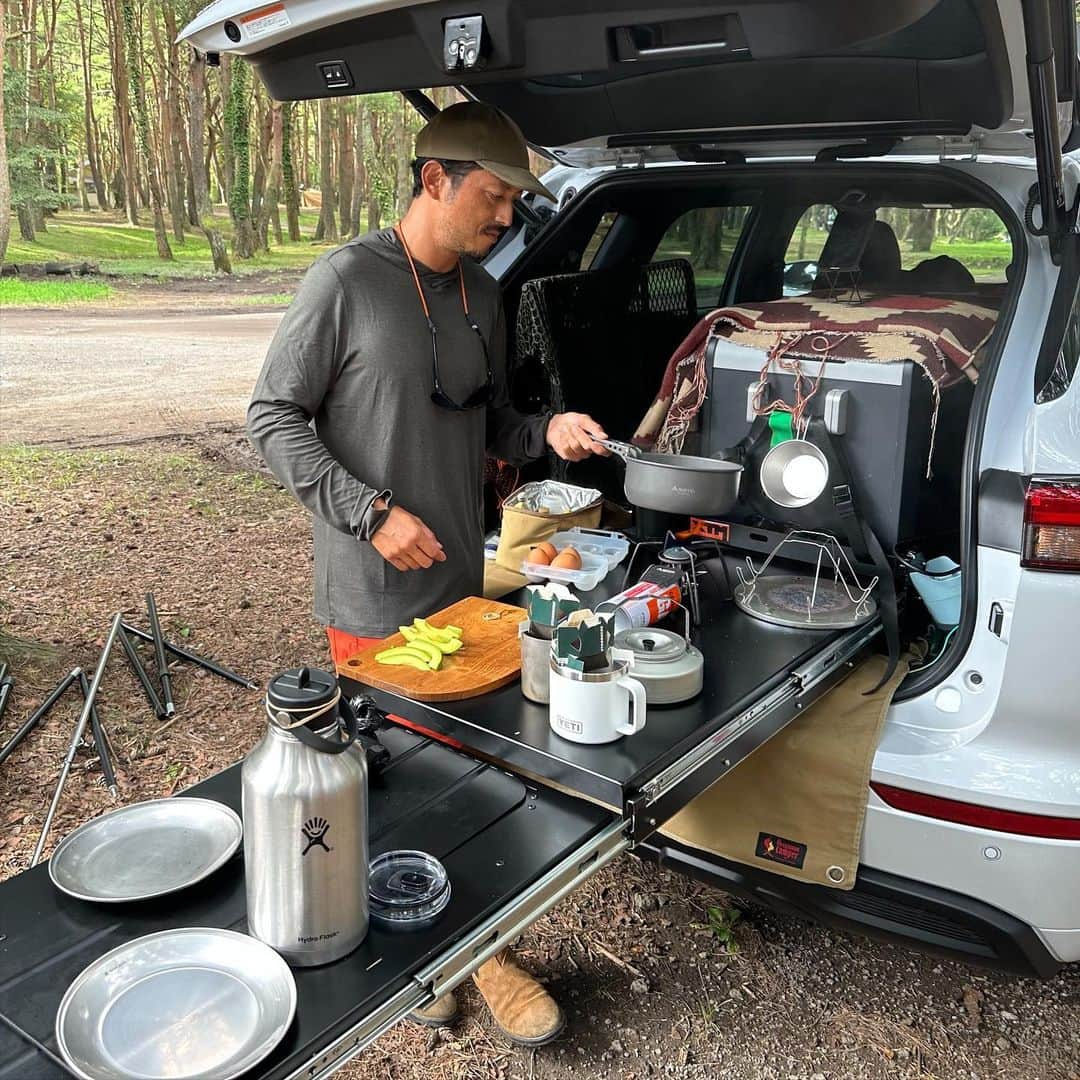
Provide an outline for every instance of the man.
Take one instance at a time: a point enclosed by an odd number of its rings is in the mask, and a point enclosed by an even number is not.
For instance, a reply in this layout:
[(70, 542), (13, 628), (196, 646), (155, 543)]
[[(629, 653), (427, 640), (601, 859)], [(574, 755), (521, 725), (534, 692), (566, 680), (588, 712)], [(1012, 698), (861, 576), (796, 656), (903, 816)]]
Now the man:
[[(588, 415), (574, 413), (524, 417), (509, 405), (506, 375), (506, 329), (497, 283), (473, 260), (486, 254), (512, 220), (514, 200), (525, 190), (552, 196), (529, 171), (526, 142), (518, 127), (497, 109), (478, 103), (461, 103), (439, 113), (417, 136), (414, 201), (399, 225), (361, 237), (319, 259), (308, 272), (271, 345), (248, 411), (248, 434), (274, 473), (314, 515), (314, 614), (327, 628), (335, 664), (371, 640), (469, 595), (481, 595), (483, 583), (483, 467), (485, 450), (516, 465), (540, 457), (549, 446), (567, 461), (606, 451), (596, 443), (607, 435)], [(521, 1045), (541, 1045), (558, 1036), (565, 1022), (557, 1003), (506, 951), (481, 967), (475, 980), (504, 1034)], [(413, 1018), (431, 1025), (449, 1024), (457, 1013), (450, 994)]]

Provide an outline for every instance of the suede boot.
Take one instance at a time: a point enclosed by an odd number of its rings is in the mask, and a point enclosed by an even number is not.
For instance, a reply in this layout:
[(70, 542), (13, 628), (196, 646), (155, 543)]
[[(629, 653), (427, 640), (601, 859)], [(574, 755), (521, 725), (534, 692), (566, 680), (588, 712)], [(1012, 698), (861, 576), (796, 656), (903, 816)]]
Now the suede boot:
[(459, 1011), (457, 1001), (453, 992), (448, 992), (437, 999), (429, 1005), (415, 1010), (409, 1014), (408, 1018), (414, 1022), (428, 1027), (437, 1028), (449, 1026), (457, 1019)]
[(521, 1046), (541, 1046), (553, 1041), (565, 1028), (565, 1017), (557, 1003), (539, 983), (519, 966), (512, 952), (508, 948), (482, 965), (473, 977), (499, 1028), (510, 1041)]

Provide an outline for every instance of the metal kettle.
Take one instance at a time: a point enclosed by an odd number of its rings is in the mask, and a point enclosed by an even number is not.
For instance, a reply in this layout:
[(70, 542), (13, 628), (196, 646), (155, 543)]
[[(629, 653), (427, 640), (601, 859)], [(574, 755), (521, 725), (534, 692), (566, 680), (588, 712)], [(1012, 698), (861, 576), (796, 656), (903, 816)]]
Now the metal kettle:
[(287, 670), (270, 681), (266, 697), (268, 731), (244, 761), (241, 771), (245, 870), (249, 933), (274, 948), (293, 966), (313, 966), (328, 963), (348, 954), (362, 942), (368, 930), (368, 770), (355, 715), (330, 672), (307, 667)]

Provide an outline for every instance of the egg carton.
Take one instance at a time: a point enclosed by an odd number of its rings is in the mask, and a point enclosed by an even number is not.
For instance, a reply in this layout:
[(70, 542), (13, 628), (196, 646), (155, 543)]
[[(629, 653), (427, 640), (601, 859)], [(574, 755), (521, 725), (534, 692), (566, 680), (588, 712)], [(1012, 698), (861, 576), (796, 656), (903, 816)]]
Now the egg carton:
[[(571, 586), (580, 591), (588, 591), (595, 588), (606, 576), (609, 570), (607, 557), (577, 548), (582, 560), (582, 567), (577, 570), (566, 569), (545, 564), (530, 562), (527, 558), (522, 561), (521, 572), (531, 584), (545, 581), (552, 581)], [(560, 549), (572, 545), (565, 543), (560, 546), (553, 538), (550, 543)]]
[(557, 533), (548, 541), (559, 550), (569, 546), (574, 546), (583, 557), (587, 554), (603, 557), (606, 561), (608, 570), (614, 569), (626, 556), (630, 549), (630, 542), (624, 535), (618, 532), (578, 527)]

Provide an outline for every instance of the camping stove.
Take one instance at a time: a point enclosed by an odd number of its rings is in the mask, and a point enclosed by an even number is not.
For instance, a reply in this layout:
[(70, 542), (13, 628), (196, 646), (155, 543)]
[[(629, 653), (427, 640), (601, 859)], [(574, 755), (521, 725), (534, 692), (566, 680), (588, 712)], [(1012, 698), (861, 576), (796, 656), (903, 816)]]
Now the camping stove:
[(692, 624), (696, 627), (701, 624), (700, 581), (707, 572), (701, 564), (707, 559), (723, 557), (719, 541), (700, 537), (679, 538), (669, 531), (662, 540), (642, 540), (635, 545), (628, 563), (623, 585), (624, 590), (634, 583), (644, 581), (663, 586), (677, 585), (690, 613)]

